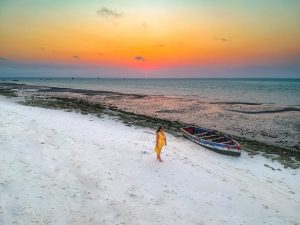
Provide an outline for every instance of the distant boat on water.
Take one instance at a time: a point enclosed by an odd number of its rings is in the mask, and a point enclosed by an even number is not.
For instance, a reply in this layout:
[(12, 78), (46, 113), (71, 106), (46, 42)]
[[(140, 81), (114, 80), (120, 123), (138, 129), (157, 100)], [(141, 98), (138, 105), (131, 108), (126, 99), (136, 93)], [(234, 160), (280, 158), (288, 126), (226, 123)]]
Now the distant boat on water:
[(229, 155), (234, 156), (240, 156), (241, 154), (241, 148), (239, 143), (233, 139), (227, 136), (216, 131), (211, 130), (209, 129), (191, 126), (192, 127), (186, 127), (181, 129), (182, 134), (187, 138), (192, 141), (209, 149), (221, 154)]

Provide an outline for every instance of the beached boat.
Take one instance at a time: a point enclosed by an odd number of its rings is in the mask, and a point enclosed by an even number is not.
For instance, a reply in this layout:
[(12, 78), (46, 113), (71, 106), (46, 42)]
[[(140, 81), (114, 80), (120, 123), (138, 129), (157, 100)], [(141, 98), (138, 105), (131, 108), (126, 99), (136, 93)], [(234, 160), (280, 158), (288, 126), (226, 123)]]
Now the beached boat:
[(181, 131), (184, 136), (192, 141), (209, 149), (222, 154), (234, 156), (240, 156), (241, 154), (241, 148), (238, 142), (231, 138), (225, 135), (213, 130), (202, 128), (192, 126), (190, 127), (181, 128)]

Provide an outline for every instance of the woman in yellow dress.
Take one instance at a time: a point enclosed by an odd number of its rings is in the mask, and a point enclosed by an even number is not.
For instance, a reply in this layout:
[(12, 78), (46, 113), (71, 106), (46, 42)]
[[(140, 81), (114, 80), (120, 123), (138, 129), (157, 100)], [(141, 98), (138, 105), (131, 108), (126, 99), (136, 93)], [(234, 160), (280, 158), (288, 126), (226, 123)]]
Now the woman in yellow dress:
[(156, 144), (155, 151), (157, 155), (157, 159), (161, 162), (163, 162), (161, 158), (160, 154), (164, 145), (167, 145), (166, 138), (166, 136), (165, 135), (162, 127), (159, 127), (157, 131), (156, 140)]

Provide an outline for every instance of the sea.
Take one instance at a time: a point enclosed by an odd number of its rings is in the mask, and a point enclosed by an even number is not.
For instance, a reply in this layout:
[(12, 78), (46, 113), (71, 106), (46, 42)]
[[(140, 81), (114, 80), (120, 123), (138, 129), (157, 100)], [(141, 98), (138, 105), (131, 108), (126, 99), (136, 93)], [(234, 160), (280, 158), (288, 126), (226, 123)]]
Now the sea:
[(268, 78), (262, 79), (228, 78), (170, 79), (134, 79), (112, 78), (0, 78), (0, 82), (13, 82), (36, 85), (70, 88), (94, 90), (108, 91), (134, 94), (159, 95), (181, 97), (188, 99), (193, 98), (211, 102), (230, 102), (257, 103), (274, 104), (284, 106), (300, 106), (300, 79), (274, 79)]

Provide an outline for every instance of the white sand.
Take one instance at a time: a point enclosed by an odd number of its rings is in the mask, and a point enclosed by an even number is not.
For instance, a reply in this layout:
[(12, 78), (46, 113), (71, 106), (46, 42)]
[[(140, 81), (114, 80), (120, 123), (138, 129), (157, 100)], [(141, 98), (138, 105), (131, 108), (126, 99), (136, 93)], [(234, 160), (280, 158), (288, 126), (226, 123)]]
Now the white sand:
[[(58, 225), (71, 224), (93, 225), (104, 224), (171, 224), (235, 225), (276, 224), (281, 225), (300, 224), (300, 181), (299, 170), (284, 169), (280, 164), (258, 156), (251, 158), (245, 153), (239, 159), (217, 154), (207, 150), (183, 138), (178, 138), (168, 135), (168, 144), (163, 153), (164, 164), (157, 162), (153, 150), (155, 139), (155, 130), (128, 127), (109, 118), (99, 119), (95, 117), (73, 113), (22, 106), (0, 96), (0, 225), (20, 224), (28, 225), (54, 224)], [(264, 163), (272, 166), (275, 170), (265, 167)]]

